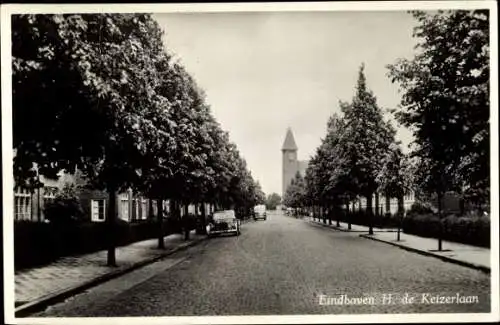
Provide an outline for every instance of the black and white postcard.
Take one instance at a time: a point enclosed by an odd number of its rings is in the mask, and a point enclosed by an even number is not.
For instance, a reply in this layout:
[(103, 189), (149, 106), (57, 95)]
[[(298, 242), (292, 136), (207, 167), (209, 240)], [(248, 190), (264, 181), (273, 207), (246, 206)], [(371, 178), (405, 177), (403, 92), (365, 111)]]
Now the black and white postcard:
[(242, 3), (1, 5), (4, 305), (6, 323), (17, 324), (162, 324), (468, 322), (499, 321), (498, 88), (497, 10), (495, 1), (388, 2), (342, 1), (336, 2)]

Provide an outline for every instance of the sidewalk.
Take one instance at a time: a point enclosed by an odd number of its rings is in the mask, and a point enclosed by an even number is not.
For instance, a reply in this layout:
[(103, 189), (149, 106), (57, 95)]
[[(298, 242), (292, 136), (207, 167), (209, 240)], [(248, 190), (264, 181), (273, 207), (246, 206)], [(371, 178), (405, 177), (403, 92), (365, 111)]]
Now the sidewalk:
[(347, 230), (348, 224), (340, 222), (341, 228), (336, 227), (336, 221), (330, 225), (315, 221), (308, 217), (307, 220), (312, 223), (321, 225), (342, 231), (353, 232), (364, 232), (358, 236), (385, 243), (423, 255), (431, 256), (445, 261), (480, 270), (484, 272), (489, 273), (491, 269), (491, 249), (442, 240), (442, 251), (437, 251), (438, 245), (438, 240), (434, 238), (428, 238), (407, 234), (401, 231), (400, 236), (400, 241), (397, 241), (397, 229), (385, 229), (373, 228), (374, 234), (369, 236), (368, 231), (369, 227), (356, 225), (352, 225), (351, 230)]
[(127, 246), (117, 247), (116, 252), (117, 267), (106, 266), (107, 251), (105, 250), (79, 256), (63, 257), (47, 265), (15, 272), (15, 295), (16, 315), (27, 313), (68, 297), (95, 285), (162, 258), (175, 252), (194, 245), (205, 239), (206, 235), (196, 235), (194, 229), (190, 235), (190, 241), (184, 241), (184, 235), (178, 234), (173, 234), (165, 237), (165, 250), (157, 248), (158, 242), (156, 238), (134, 243)]
[[(304, 220), (325, 226), (325, 227), (329, 227), (340, 231), (353, 232), (364, 232), (368, 233), (369, 227), (360, 225), (351, 224), (351, 228), (349, 231), (348, 227), (348, 223), (342, 222), (339, 223), (341, 227), (337, 227), (337, 222), (336, 220), (332, 220), (332, 224), (330, 226), (327, 219), (326, 224), (322, 221), (318, 221), (318, 219), (314, 220), (313, 219), (312, 217), (304, 217)], [(397, 232), (397, 228), (381, 228), (373, 227), (373, 231), (376, 232)]]

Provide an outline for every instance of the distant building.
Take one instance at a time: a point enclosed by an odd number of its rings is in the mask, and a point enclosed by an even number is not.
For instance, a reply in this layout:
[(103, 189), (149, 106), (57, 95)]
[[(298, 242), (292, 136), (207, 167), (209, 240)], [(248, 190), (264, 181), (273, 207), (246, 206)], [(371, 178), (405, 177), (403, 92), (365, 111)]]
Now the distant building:
[(295, 141), (291, 128), (288, 128), (282, 148), (282, 197), (285, 193), (287, 188), (298, 171), (303, 178), (308, 165), (308, 161), (299, 161), (297, 158), (297, 154), (298, 148)]

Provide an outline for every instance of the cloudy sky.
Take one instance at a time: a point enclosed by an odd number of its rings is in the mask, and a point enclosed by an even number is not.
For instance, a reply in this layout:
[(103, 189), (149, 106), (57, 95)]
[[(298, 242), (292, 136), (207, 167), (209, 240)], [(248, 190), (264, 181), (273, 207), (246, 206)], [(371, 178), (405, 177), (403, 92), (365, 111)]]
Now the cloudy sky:
[[(236, 144), (248, 164), (253, 176), (260, 182), (267, 195), (272, 192), (281, 193), (281, 149), (287, 127), (292, 128), (299, 149), (298, 153), (299, 159), (309, 159), (325, 135), (327, 118), (334, 112), (339, 112), (338, 100), (351, 100), (359, 68), (364, 61), (368, 85), (376, 95), (379, 105), (384, 108), (396, 107), (400, 101), (398, 89), (387, 77), (386, 65), (401, 57), (412, 58), (415, 40), (411, 36), (415, 20), (405, 12), (247, 12), (243, 13), (185, 13), (155, 14), (155, 18), (165, 30), (165, 42), (167, 49), (178, 58), (206, 92), (208, 101), (215, 116)], [(410, 131), (399, 128), (397, 138), (407, 145), (411, 140)]]

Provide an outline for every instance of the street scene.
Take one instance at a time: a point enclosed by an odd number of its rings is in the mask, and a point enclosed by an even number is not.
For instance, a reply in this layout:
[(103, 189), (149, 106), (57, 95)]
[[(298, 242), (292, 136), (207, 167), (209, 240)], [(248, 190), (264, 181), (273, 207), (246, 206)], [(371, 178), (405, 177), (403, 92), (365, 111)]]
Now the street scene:
[(498, 61), (490, 52), (490, 32), (497, 22), (492, 2), (484, 1), (459, 9), (455, 6), (432, 9), (363, 11), (355, 10), (255, 10), (175, 11), (153, 6), (150, 13), (119, 13), (116, 6), (98, 13), (81, 13), (68, 4), (63, 12), (16, 11), (2, 5), (2, 16), (9, 17), (11, 84), (11, 100), (2, 108), (3, 138), (3, 162), (10, 174), (3, 187), (11, 190), (4, 200), (4, 232), (14, 245), (5, 245), (5, 305), (10, 319), (66, 317), (247, 316), (408, 314), (472, 315), (486, 321), (498, 316), (498, 277), (497, 241), (498, 219), (497, 184), (491, 181), (491, 170), (498, 170), (497, 157), (490, 156), (490, 142), (498, 138), (497, 117), (490, 102), (490, 67)]
[[(41, 317), (64, 316), (68, 317), (159, 316), (250, 315), (375, 313), (405, 313), (488, 312), (490, 308), (490, 292), (489, 276), (483, 272), (409, 252), (383, 243), (378, 243), (359, 237), (359, 233), (351, 233), (331, 230), (300, 219), (286, 216), (280, 211), (270, 212), (268, 220), (248, 223), (242, 226), (242, 233), (239, 237), (231, 236), (218, 237), (201, 243), (185, 251), (173, 254), (149, 266), (149, 270), (139, 270), (91, 289), (34, 315)], [(430, 303), (431, 296), (455, 296), (458, 292), (461, 297), (477, 296), (478, 302), (462, 303)], [(348, 298), (334, 304), (320, 303), (321, 296), (339, 298), (343, 295)], [(415, 302), (405, 304), (400, 301), (407, 293), (414, 297)], [(355, 302), (359, 298), (373, 298), (373, 305), (369, 300), (365, 304)], [(444, 278), (444, 274), (454, 275)]]

